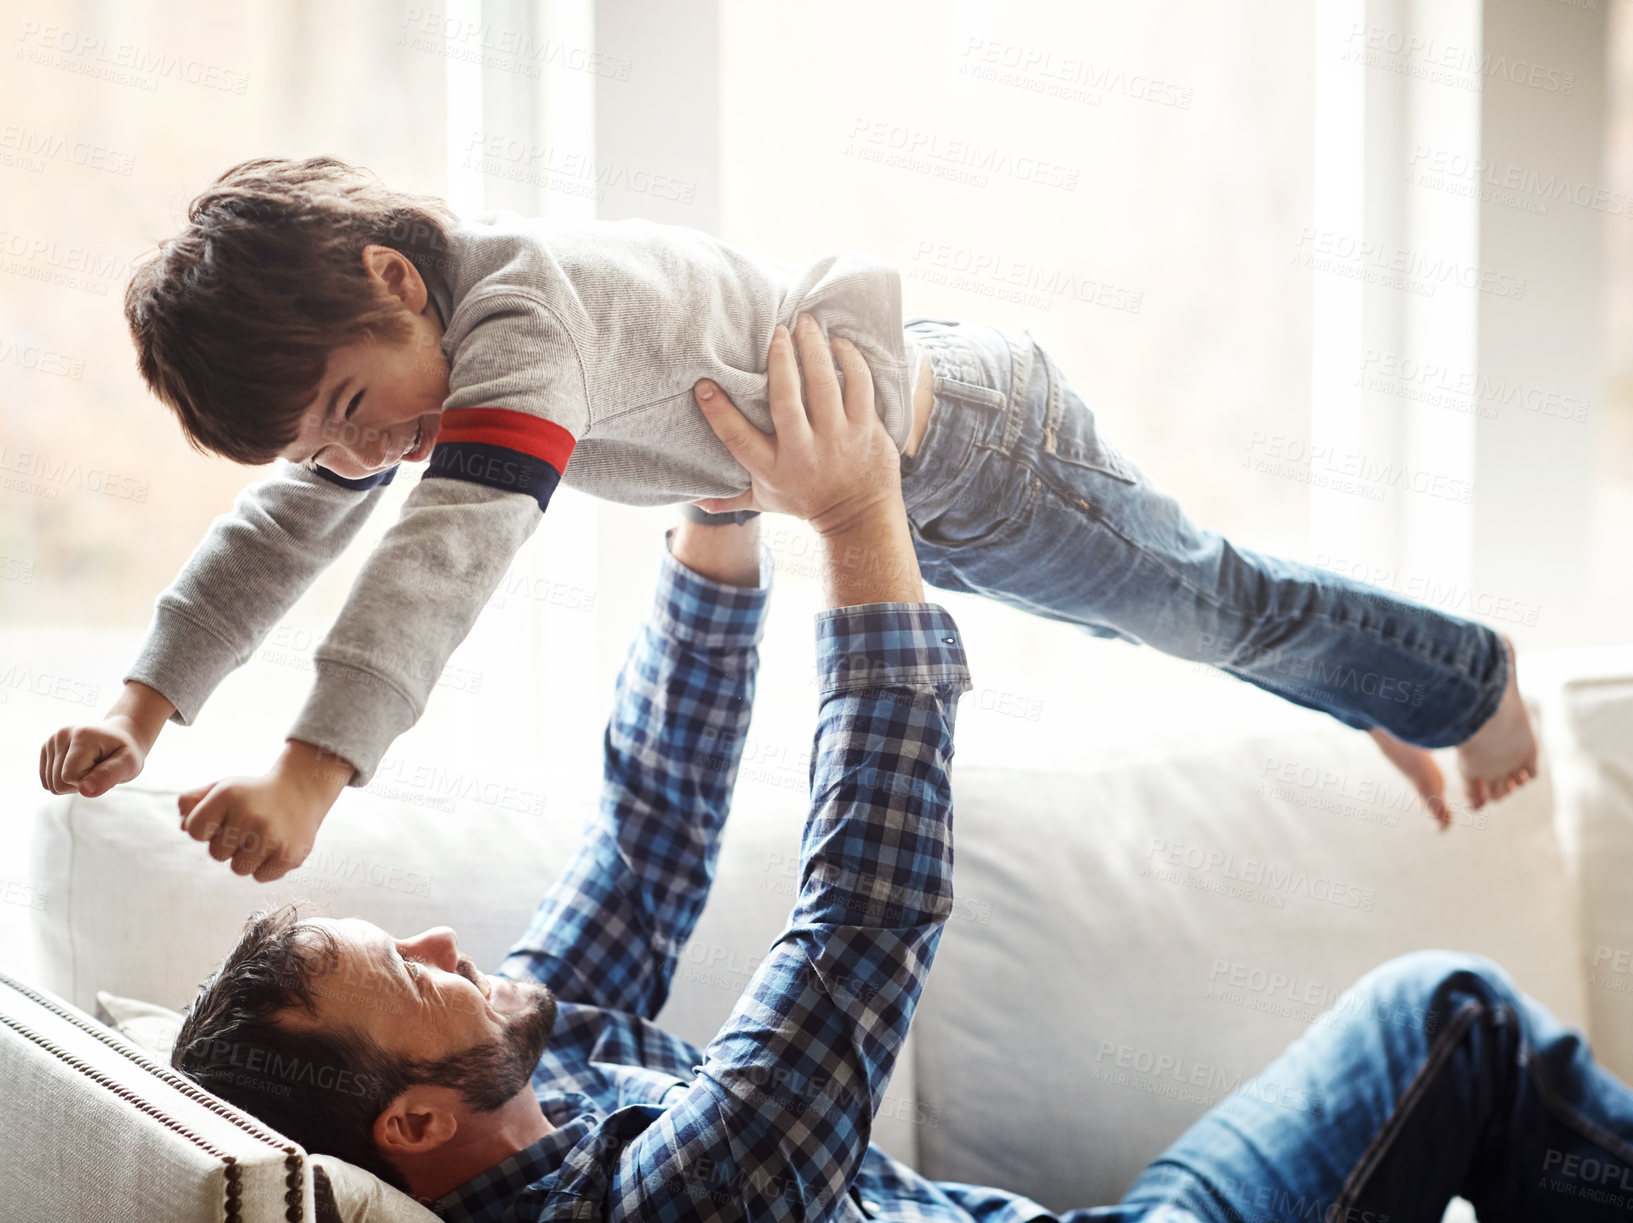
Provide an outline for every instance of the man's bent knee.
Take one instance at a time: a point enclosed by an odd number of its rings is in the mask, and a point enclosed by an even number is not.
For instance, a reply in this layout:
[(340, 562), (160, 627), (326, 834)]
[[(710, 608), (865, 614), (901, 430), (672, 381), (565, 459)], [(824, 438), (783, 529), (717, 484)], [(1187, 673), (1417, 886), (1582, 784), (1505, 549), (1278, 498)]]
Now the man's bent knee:
[(1364, 1006), (1368, 1015), (1378, 1022), (1409, 1027), (1431, 1035), (1440, 1030), (1464, 1001), (1475, 1001), (1487, 1007), (1518, 1005), (1519, 994), (1510, 978), (1495, 962), (1476, 954), (1443, 950), (1421, 950), (1391, 959), (1366, 974), (1346, 993), (1353, 1005)]

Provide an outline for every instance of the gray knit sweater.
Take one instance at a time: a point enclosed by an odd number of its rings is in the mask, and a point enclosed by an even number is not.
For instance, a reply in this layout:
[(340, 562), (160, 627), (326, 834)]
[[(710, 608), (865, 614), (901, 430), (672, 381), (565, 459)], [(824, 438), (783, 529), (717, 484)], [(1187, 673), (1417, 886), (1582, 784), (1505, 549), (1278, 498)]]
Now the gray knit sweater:
[[(451, 374), (441, 436), (400, 517), (365, 562), (332, 629), (315, 652), (315, 683), (289, 734), (351, 761), (354, 785), (366, 785), (392, 741), (416, 721), (449, 656), (465, 636), (541, 517), (557, 479), (594, 495), (631, 504), (661, 504), (740, 492), (750, 480), (705, 422), (690, 390), (697, 379), (709, 377), (763, 430), (771, 430), (764, 359), (774, 327), (807, 310), (832, 334), (852, 339), (870, 366), (879, 413), (899, 448), (911, 430), (911, 363), (902, 332), (899, 276), (892, 266), (857, 252), (834, 252), (800, 268), (752, 256), (697, 231), (636, 221), (562, 226), (496, 211), (459, 223), (433, 291)], [(357, 482), (282, 463), (274, 474), (242, 491), (231, 513), (218, 517), (173, 584), (158, 597), (150, 630), (126, 678), (152, 686), (175, 705), (174, 721), (188, 725), (222, 678), (246, 660), (315, 578), (352, 540), (397, 469)]]

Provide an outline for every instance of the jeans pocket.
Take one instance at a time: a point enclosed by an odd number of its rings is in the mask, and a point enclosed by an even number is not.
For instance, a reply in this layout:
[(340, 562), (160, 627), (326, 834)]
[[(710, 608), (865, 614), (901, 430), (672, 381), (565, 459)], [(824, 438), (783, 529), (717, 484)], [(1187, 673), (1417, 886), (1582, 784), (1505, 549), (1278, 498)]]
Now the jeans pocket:
[(933, 518), (912, 524), (919, 539), (933, 547), (957, 551), (1001, 542), (1024, 531), (1031, 521), (1041, 487), (1040, 481), (1024, 464), (1014, 463), (991, 451), (977, 450), (977, 458), (966, 467), (951, 498), (939, 501)]
[(1046, 454), (1062, 463), (1103, 473), (1127, 484), (1138, 484), (1140, 472), (1105, 440), (1097, 428), (1093, 412), (1064, 380), (1051, 359), (1048, 363), (1048, 405), (1044, 426), (1043, 448)]
[[(1007, 400), (1004, 394), (991, 388), (938, 375), (934, 378), (933, 403), (926, 430), (914, 455), (901, 459), (904, 477), (921, 468), (947, 474), (931, 477), (938, 488), (943, 482), (962, 481), (968, 479), (972, 453), (988, 437), (995, 421), (999, 421)], [(979, 410), (972, 414), (967, 411), (970, 406)]]

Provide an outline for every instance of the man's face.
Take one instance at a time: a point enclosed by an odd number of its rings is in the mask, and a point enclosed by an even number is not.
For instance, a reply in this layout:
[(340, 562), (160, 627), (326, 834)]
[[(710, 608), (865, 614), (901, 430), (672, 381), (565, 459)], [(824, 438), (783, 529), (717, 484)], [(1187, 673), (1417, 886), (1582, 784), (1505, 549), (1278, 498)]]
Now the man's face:
[(317, 1001), (316, 1011), (279, 1014), (278, 1025), (307, 1026), (330, 1030), (342, 1026), (366, 1035), (389, 1056), (426, 1063), (455, 1059), (472, 1081), (446, 1082), (463, 1090), (476, 1108), (491, 1108), (526, 1087), (555, 1023), (556, 1000), (543, 985), (481, 974), (469, 957), (460, 953), (454, 932), (446, 927), (435, 927), (411, 938), (397, 940), (366, 920), (317, 918), (302, 924), (325, 928), (333, 937), (338, 954), (332, 971), (311, 977), (310, 988)]
[(355, 479), (375, 473), (400, 461), (417, 462), (428, 458), (437, 435), (443, 404), (448, 394), (449, 366), (440, 346), (441, 329), (432, 316), (413, 315), (409, 339), (396, 343), (362, 339), (331, 351), (319, 389), (302, 414), (299, 435), (279, 456), (301, 464), (310, 461), (340, 476)]

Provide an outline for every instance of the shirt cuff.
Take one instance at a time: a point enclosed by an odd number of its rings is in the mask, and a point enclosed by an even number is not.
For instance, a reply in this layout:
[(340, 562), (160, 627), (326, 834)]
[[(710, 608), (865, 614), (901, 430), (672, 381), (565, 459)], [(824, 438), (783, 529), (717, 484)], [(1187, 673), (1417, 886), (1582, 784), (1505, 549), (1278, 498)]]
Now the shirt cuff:
[(159, 692), (176, 708), (169, 720), (191, 726), (209, 695), (243, 661), (229, 643), (184, 615), (166, 607), (161, 599), (156, 607), (152, 624), (137, 656), (123, 678), (125, 682), (135, 680)]
[(938, 604), (902, 602), (869, 604), (826, 610), (817, 616), (817, 680), (820, 695), (898, 684), (954, 684), (961, 693), (972, 688), (961, 636), (952, 615)]
[(353, 764), (352, 787), (367, 786), (392, 742), (414, 725), (420, 715), (407, 695), (370, 671), (334, 659), (319, 657), (314, 662), (316, 674), (312, 690), (286, 737), (306, 742)]
[(675, 559), (669, 549), (672, 531), (665, 534), (665, 545), (650, 620), (654, 627), (666, 635), (699, 648), (724, 650), (754, 648), (763, 637), (764, 615), (768, 602), (774, 565), (771, 550), (761, 541), (759, 584), (751, 588), (720, 583), (692, 571)]

